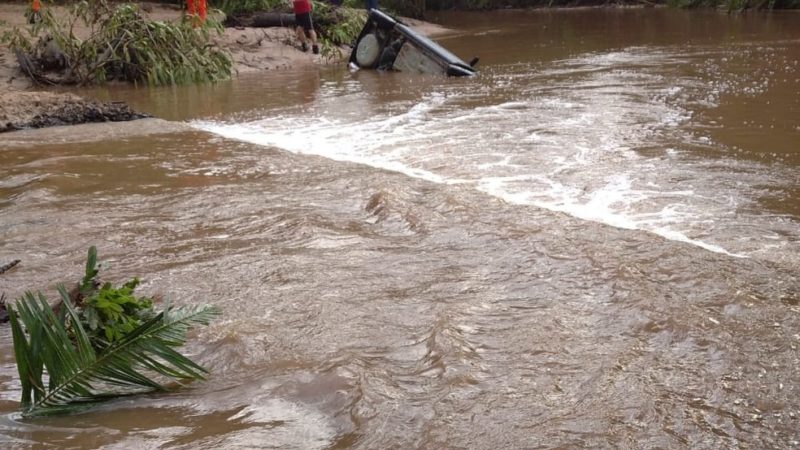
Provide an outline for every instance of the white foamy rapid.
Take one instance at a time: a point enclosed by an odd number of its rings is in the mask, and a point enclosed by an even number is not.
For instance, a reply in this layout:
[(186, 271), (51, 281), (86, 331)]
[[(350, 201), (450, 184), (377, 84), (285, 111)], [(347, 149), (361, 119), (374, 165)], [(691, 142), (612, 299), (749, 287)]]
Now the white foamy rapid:
[[(721, 237), (717, 233), (747, 200), (736, 186), (737, 174), (714, 170), (707, 162), (685, 157), (686, 148), (715, 145), (684, 126), (693, 116), (685, 98), (693, 87), (690, 79), (685, 86), (666, 85), (659, 74), (647, 69), (658, 52), (633, 49), (557, 62), (550, 69), (536, 73), (517, 66), (454, 85), (444, 79), (388, 100), (373, 101), (368, 95), (353, 94), (353, 88), (322, 88), (313, 107), (295, 107), (274, 111), (257, 120), (241, 123), (195, 121), (193, 126), (228, 138), (390, 170), (437, 183), (465, 184), (514, 204), (532, 205), (620, 228), (644, 230), (672, 240), (688, 243), (715, 252), (739, 257), (760, 246), (747, 244), (754, 236)], [(337, 114), (338, 104), (348, 114)], [(381, 83), (392, 83), (388, 76)]]

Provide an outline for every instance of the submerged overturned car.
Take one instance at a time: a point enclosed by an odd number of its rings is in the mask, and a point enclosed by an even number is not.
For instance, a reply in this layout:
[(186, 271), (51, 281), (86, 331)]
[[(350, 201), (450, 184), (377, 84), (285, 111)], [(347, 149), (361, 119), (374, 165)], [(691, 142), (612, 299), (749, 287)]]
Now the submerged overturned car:
[(419, 34), (395, 19), (376, 9), (371, 9), (367, 21), (357, 40), (350, 57), (350, 63), (361, 68), (421, 73), (441, 73), (453, 76), (465, 76), (474, 75), (476, 71), (473, 66), (478, 62), (477, 57), (468, 64), (428, 38)]

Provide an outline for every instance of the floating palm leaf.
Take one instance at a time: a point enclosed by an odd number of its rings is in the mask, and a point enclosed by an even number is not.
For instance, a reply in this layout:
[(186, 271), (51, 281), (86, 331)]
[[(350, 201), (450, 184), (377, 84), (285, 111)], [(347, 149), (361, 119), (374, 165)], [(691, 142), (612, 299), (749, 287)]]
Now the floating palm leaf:
[[(72, 305), (68, 294), (62, 285), (58, 289), (62, 299), (62, 306), (55, 313), (41, 293), (36, 296), (29, 292), (9, 309), (16, 359), (22, 386), (21, 407), (25, 416), (44, 415), (71, 411), (83, 404), (111, 397), (155, 390), (167, 390), (166, 386), (153, 377), (166, 377), (174, 381), (203, 379), (207, 371), (174, 349), (184, 344), (186, 331), (195, 324), (206, 324), (220, 312), (216, 307), (204, 306), (168, 307), (120, 338), (97, 350), (83, 326), (78, 312)], [(44, 381), (45, 369), (49, 380), (46, 388)]]

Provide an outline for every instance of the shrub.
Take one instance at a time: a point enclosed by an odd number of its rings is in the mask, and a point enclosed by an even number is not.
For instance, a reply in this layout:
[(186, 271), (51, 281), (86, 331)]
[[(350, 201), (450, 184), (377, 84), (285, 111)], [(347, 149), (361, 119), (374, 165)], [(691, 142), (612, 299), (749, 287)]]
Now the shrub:
[[(148, 20), (142, 15), (137, 4), (125, 3), (111, 8), (104, 0), (76, 2), (67, 18), (56, 18), (51, 8), (44, 9), (40, 14), (40, 19), (27, 30), (15, 29), (4, 34), (3, 39), (15, 52), (24, 71), (36, 81), (57, 84), (92, 84), (117, 79), (136, 83), (143, 82), (153, 85), (216, 81), (230, 77), (232, 66), (231, 57), (211, 44), (213, 35), (222, 33), (222, 26), (211, 17), (200, 27), (189, 18), (173, 23)], [(76, 36), (74, 29), (81, 25), (89, 30), (86, 38)], [(60, 75), (54, 78), (45, 75), (51, 69), (59, 70)]]

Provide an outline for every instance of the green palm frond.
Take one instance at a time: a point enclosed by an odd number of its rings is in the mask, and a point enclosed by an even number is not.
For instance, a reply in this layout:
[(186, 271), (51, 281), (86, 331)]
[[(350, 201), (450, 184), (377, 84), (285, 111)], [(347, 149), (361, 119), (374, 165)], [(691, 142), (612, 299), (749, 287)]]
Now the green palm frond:
[[(183, 380), (203, 379), (207, 371), (174, 349), (185, 343), (187, 330), (197, 324), (205, 325), (221, 312), (216, 308), (209, 306), (166, 307), (163, 311), (141, 324), (129, 333), (99, 349), (94, 346), (63, 286), (58, 287), (62, 300), (61, 307), (55, 313), (42, 294), (35, 295), (29, 292), (9, 310), (16, 358), (22, 386), (21, 408), (26, 416), (41, 415), (63, 412), (83, 403), (92, 402), (112, 396), (167, 389), (158, 379), (167, 378), (179, 383)], [(43, 380), (45, 371), (49, 380), (46, 388)]]

